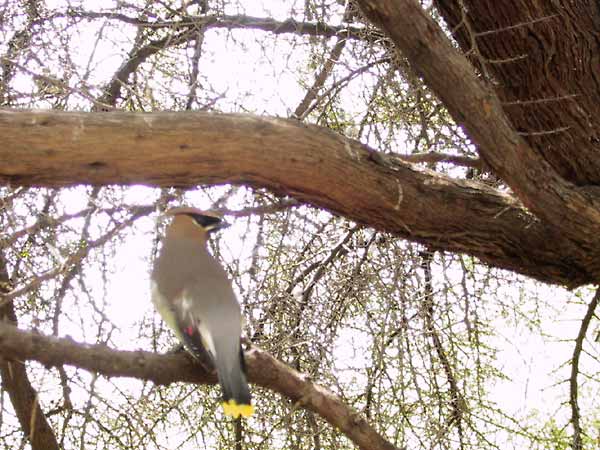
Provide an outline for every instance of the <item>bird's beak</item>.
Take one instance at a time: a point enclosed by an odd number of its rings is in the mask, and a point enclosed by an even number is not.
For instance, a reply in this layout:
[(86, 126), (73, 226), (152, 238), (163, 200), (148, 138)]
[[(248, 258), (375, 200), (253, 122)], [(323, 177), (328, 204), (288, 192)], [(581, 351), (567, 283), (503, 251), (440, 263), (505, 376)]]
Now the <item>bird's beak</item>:
[(231, 225), (230, 223), (223, 221), (222, 221), (218, 223), (210, 226), (211, 227), (206, 230), (208, 231), (216, 231), (224, 229), (230, 227)]

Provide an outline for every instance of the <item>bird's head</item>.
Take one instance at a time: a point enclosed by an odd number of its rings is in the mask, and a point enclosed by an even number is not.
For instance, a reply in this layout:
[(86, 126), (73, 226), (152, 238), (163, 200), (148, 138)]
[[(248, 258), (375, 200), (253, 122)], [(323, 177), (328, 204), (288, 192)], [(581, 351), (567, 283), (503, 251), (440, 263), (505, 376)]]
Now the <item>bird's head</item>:
[(182, 237), (185, 236), (192, 237), (200, 235), (204, 237), (208, 236), (211, 232), (226, 228), (230, 225), (222, 219), (220, 215), (212, 211), (204, 211), (196, 208), (188, 207), (179, 207), (168, 210), (164, 215), (173, 218), (171, 223), (166, 233)]

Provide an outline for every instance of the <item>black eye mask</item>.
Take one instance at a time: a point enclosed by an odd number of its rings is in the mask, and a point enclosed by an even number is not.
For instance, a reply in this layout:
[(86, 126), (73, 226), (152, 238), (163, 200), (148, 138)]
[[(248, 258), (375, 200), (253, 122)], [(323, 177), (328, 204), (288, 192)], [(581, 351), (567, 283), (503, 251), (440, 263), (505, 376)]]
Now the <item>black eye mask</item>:
[(222, 228), (222, 219), (218, 217), (211, 216), (199, 214), (189, 214), (195, 222), (203, 228), (209, 231), (217, 229)]

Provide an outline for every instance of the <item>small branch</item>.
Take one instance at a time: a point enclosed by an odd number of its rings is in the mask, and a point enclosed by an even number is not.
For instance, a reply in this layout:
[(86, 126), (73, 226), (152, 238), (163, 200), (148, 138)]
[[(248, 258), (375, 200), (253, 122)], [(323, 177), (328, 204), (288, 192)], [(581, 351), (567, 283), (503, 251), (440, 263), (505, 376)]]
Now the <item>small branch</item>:
[(582, 431), (580, 421), (580, 414), (578, 402), (578, 389), (577, 378), (579, 371), (579, 361), (583, 346), (583, 342), (587, 333), (591, 321), (594, 315), (594, 312), (600, 302), (600, 288), (598, 288), (595, 295), (589, 304), (583, 319), (577, 336), (575, 340), (575, 346), (572, 359), (570, 380), (570, 397), (569, 401), (571, 408), (571, 421), (574, 429), (573, 433), (572, 446), (573, 450), (583, 450), (582, 435)]
[(19, 238), (36, 233), (43, 229), (57, 226), (71, 220), (84, 217), (92, 212), (112, 214), (118, 211), (130, 210), (134, 213), (140, 213), (144, 215), (149, 214), (156, 209), (156, 205), (152, 204), (151, 205), (135, 206), (130, 206), (126, 205), (119, 207), (104, 208), (88, 207), (75, 213), (67, 214), (55, 218), (44, 215), (39, 216), (37, 222), (25, 228), (19, 230), (9, 235), (4, 235), (0, 234), (0, 242), (4, 248), (8, 248), (14, 244)]
[(240, 416), (234, 421), (235, 450), (243, 450), (243, 422)]
[[(46, 416), (39, 403), (38, 393), (32, 385), (23, 362), (19, 360), (13, 361), (8, 361), (0, 355), (0, 378), (2, 382), (2, 388), (7, 392), (20, 424), (23, 433), (28, 440), (33, 450), (58, 450), (59, 446), (54, 431), (48, 422)], [(12, 302), (0, 307), (0, 322), (14, 328), (10, 323), (16, 325), (17, 317)], [(9, 281), (4, 255), (0, 252), (0, 293), (4, 291), (3, 286), (7, 285)]]
[(1, 56), (0, 57), (0, 62), (3, 64), (9, 64), (13, 67), (30, 76), (35, 80), (55, 87), (64, 92), (80, 96), (94, 104), (94, 106), (103, 110), (111, 110), (115, 109), (113, 106), (98, 100), (92, 95), (87, 87), (83, 86), (76, 88), (71, 86), (65, 81), (46, 75), (42, 75), (35, 72), (11, 59)]
[(518, 23), (510, 26), (479, 32), (474, 33), (474, 37), (480, 37), (492, 34), (496, 34), (502, 32), (510, 31), (516, 29), (524, 27), (528, 27), (533, 24), (547, 21), (551, 19), (558, 18), (559, 16), (558, 14), (554, 14), (554, 15), (542, 17), (525, 22)]
[[(45, 228), (57, 226), (71, 220), (84, 217), (93, 211), (97, 214), (103, 213), (112, 214), (118, 211), (129, 211), (145, 215), (150, 214), (157, 209), (157, 205), (153, 204), (139, 206), (123, 205), (118, 207), (102, 208), (89, 207), (75, 213), (65, 214), (56, 218), (42, 215), (34, 224), (16, 231), (9, 235), (4, 235), (0, 234), (0, 243), (4, 248), (8, 248), (14, 244), (18, 239), (35, 233)], [(259, 215), (274, 214), (284, 210), (302, 205), (302, 203), (294, 199), (286, 199), (276, 203), (255, 207), (250, 207), (239, 210), (220, 208), (215, 209), (215, 212), (234, 217), (245, 217), (253, 215)], [(169, 196), (167, 200), (170, 202), (176, 198)]]
[(392, 62), (389, 57), (384, 57), (356, 69), (352, 71), (344, 77), (336, 82), (320, 95), (316, 97), (311, 105), (307, 107), (300, 117), (301, 120), (306, 117), (314, 110), (329, 96), (333, 93), (339, 90), (357, 76), (380, 64)]
[[(335, 65), (339, 59), (346, 45), (347, 41), (347, 37), (339, 37), (335, 45), (320, 71), (316, 76), (313, 85), (309, 88), (304, 97), (294, 112), (293, 117), (303, 120), (308, 112), (310, 104), (317, 98), (318, 93), (332, 73)], [(343, 17), (343, 22), (348, 22), (352, 20), (352, 17), (355, 12), (352, 2), (347, 2)]]
[(557, 102), (560, 102), (564, 100), (569, 100), (574, 99), (581, 96), (580, 94), (571, 94), (565, 95), (552, 97), (548, 97), (535, 99), (521, 100), (502, 102), (502, 106), (521, 106), (532, 105), (536, 106), (542, 104)]
[(468, 412), (466, 402), (459, 388), (457, 379), (434, 322), (434, 303), (433, 280), (431, 265), (433, 257), (433, 253), (428, 252), (422, 254), (422, 260), (421, 267), (424, 271), (425, 277), (425, 281), (423, 297), (423, 311), (427, 335), (431, 338), (438, 358), (446, 376), (447, 381), (449, 385), (450, 399), (449, 410), (450, 408), (450, 416), (443, 430), (447, 431), (451, 426), (455, 426), (457, 430), (459, 441), (459, 448), (463, 449), (465, 445), (464, 440), (463, 425), (464, 415)]
[(217, 212), (234, 217), (245, 217), (255, 215), (262, 215), (273, 214), (295, 207), (302, 206), (303, 203), (294, 199), (286, 199), (279, 202), (268, 205), (254, 207), (250, 207), (239, 210), (234, 210), (223, 208), (218, 208), (214, 210)]
[[(291, 332), (296, 342), (301, 341), (300, 331), (300, 327), (302, 323), (302, 319), (306, 316), (306, 310), (309, 305), (312, 292), (322, 278), (326, 273), (326, 268), (346, 253), (345, 247), (348, 242), (362, 226), (356, 225), (343, 236), (322, 260), (315, 264), (309, 266), (314, 272), (303, 291), (299, 300), (298, 310), (294, 319), (290, 327)], [(298, 347), (293, 347), (292, 352), (294, 356), (294, 366), (299, 369), (300, 361), (300, 352)], [(310, 272), (305, 270), (303, 275), (307, 276)], [(304, 278), (296, 280), (300, 283)]]
[(161, 51), (168, 47), (176, 46), (188, 42), (196, 37), (197, 33), (195, 29), (187, 30), (174, 34), (161, 39), (151, 41), (146, 45), (140, 48), (135, 47), (132, 49), (128, 58), (117, 71), (106, 88), (104, 94), (100, 97), (98, 101), (103, 104), (107, 104), (112, 106), (116, 105), (117, 101), (120, 97), (121, 88), (126, 85), (129, 77), (143, 63), (150, 57)]
[(331, 74), (335, 65), (339, 59), (346, 44), (346, 39), (339, 39), (335, 45), (320, 71), (315, 78), (313, 85), (309, 88), (304, 97), (294, 112), (293, 116), (300, 119), (304, 118), (311, 102), (317, 97), (318, 93), (325, 83), (327, 79)]
[[(0, 323), (0, 354), (8, 359), (19, 360), (35, 360), (48, 367), (60, 366), (66, 364), (74, 366), (109, 377), (130, 377), (152, 381), (157, 384), (164, 385), (176, 382), (186, 382), (202, 384), (214, 384), (217, 380), (215, 375), (206, 372), (190, 358), (184, 354), (172, 354), (162, 355), (141, 351), (120, 351), (111, 349), (104, 345), (91, 345), (75, 343), (71, 338), (57, 338), (20, 330), (13, 326), (5, 323)], [(253, 346), (246, 354), (249, 380), (258, 385), (280, 393), (294, 403), (318, 414), (335, 427), (339, 429), (362, 450), (396, 450), (397, 448), (381, 436), (355, 410), (344, 404), (339, 397), (277, 360), (268, 353)]]
[(453, 164), (457, 166), (477, 168), (478, 169), (484, 170), (485, 165), (481, 159), (443, 153), (428, 152), (426, 153), (419, 153), (407, 155), (387, 155), (388, 157), (398, 159), (405, 162), (416, 163), (426, 163), (430, 164), (443, 162)]
[(191, 112), (193, 104), (197, 101), (197, 90), (199, 86), (198, 78), (199, 76), (199, 66), (202, 53), (202, 48), (204, 41), (204, 32), (201, 28), (196, 34), (194, 45), (194, 53), (191, 59), (192, 72), (190, 76), (189, 89), (185, 110)]
[(565, 132), (571, 128), (569, 127), (560, 127), (552, 130), (532, 131), (518, 132), (517, 134), (521, 136), (541, 136), (552, 135), (560, 133)]
[(381, 33), (376, 30), (344, 25), (335, 26), (320, 22), (299, 22), (291, 18), (281, 21), (266, 17), (256, 17), (244, 15), (233, 15), (187, 16), (183, 20), (167, 21), (162, 20), (150, 21), (127, 16), (123, 14), (107, 12), (98, 12), (70, 9), (67, 14), (59, 14), (54, 17), (76, 17), (88, 19), (98, 19), (102, 18), (124, 22), (139, 27), (144, 27), (156, 29), (164, 28), (181, 29), (185, 27), (197, 29), (201, 27), (220, 29), (250, 29), (268, 32), (275, 34), (292, 34), (325, 37), (333, 37), (338, 36), (350, 39), (364, 39), (366, 35), (374, 32), (381, 38)]
[(90, 250), (97, 247), (101, 247), (123, 229), (129, 226), (139, 218), (149, 214), (149, 211), (143, 210), (134, 213), (131, 217), (112, 229), (103, 236), (93, 241), (89, 242), (67, 258), (61, 265), (42, 274), (36, 277), (26, 285), (16, 288), (9, 292), (4, 294), (0, 294), (0, 308), (15, 298), (20, 296), (40, 286), (43, 282), (51, 279), (59, 275), (64, 272), (72, 266), (80, 263), (82, 259), (86, 257)]

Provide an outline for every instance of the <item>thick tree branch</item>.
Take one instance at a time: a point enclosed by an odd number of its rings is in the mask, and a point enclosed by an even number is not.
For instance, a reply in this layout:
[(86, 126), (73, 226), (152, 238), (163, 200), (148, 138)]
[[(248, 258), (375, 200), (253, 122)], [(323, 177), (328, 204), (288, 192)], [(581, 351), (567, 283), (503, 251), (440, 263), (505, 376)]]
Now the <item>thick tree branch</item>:
[(529, 275), (547, 282), (576, 286), (596, 280), (600, 271), (591, 271), (587, 263), (592, 255), (534, 218), (512, 197), (479, 183), (457, 180), (398, 161), (391, 161), (368, 147), (321, 127), (304, 125), (296, 121), (249, 116), (202, 113), (75, 113), (12, 111), (0, 111), (0, 134), (4, 137), (0, 150), (0, 182), (16, 185), (43, 186), (68, 186), (78, 184), (144, 184), (154, 186), (194, 187), (199, 184), (233, 183), (266, 188), (342, 215), (352, 220), (428, 245), (432, 248), (471, 254), (490, 264)]
[(579, 186), (600, 185), (600, 160), (598, 156), (598, 131), (600, 127), (600, 92), (598, 88), (597, 68), (599, 8), (590, 7), (586, 2), (573, 2), (565, 0), (544, 0), (525, 3), (519, 0), (505, 0), (501, 2), (474, 0), (435, 0), (434, 3), (463, 51), (480, 72), (493, 79), (494, 87), (514, 128), (520, 131), (531, 146), (548, 161), (561, 176)]
[(561, 177), (557, 171), (518, 134), (504, 113), (497, 95), (481, 82), (467, 58), (456, 49), (440, 28), (415, 0), (358, 0), (361, 8), (367, 17), (390, 36), (397, 47), (443, 102), (458, 124), (462, 124), (472, 139), (478, 144), (480, 153), (487, 165), (508, 184), (530, 210), (569, 237), (587, 247), (593, 255), (587, 263), (596, 271), (600, 270), (600, 259), (596, 253), (600, 245), (600, 201), (596, 195), (576, 186)]
[[(161, 355), (142, 351), (117, 351), (102, 345), (83, 345), (66, 338), (56, 338), (19, 330), (13, 326), (2, 323), (0, 327), (0, 354), (8, 359), (19, 360), (35, 360), (49, 367), (67, 364), (110, 377), (120, 376), (129, 377), (152, 381), (158, 384), (167, 384), (178, 381), (205, 384), (216, 384), (216, 375), (207, 373), (184, 354)], [(266, 352), (254, 347), (246, 352), (249, 380), (253, 383), (280, 393), (296, 404), (320, 415), (332, 425), (338, 428), (361, 449), (372, 449), (393, 450), (397, 448), (380, 435), (355, 411), (343, 403), (340, 398), (274, 358)]]

